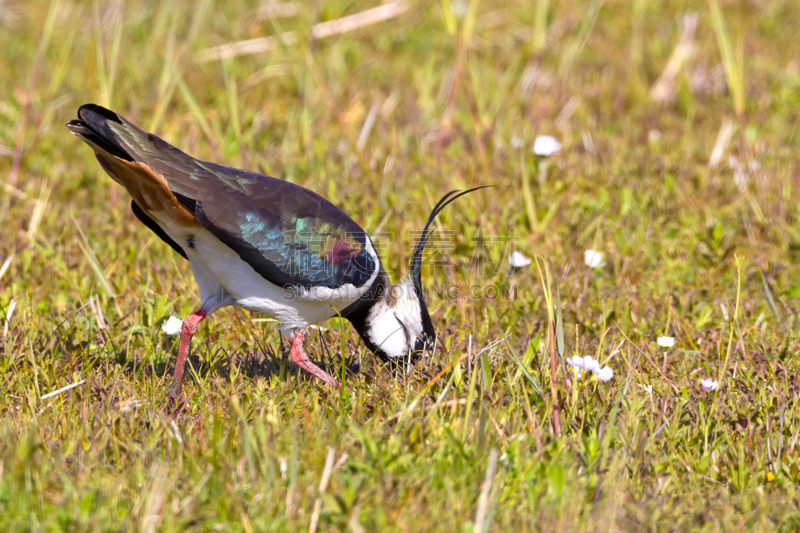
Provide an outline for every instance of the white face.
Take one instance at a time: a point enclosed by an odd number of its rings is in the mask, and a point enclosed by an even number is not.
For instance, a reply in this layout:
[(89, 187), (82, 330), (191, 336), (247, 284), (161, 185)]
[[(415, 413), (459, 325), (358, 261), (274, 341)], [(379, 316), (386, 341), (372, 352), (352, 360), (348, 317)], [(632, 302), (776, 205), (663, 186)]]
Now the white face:
[(373, 307), (367, 320), (369, 325), (367, 334), (372, 342), (389, 357), (395, 358), (406, 357), (413, 348), (418, 337), (423, 332), (420, 304), (414, 293), (413, 288), (404, 284), (392, 287), (394, 298), (389, 300), (395, 305), (389, 305), (387, 300), (380, 301)]
[(405, 357), (408, 353), (408, 347), (409, 343), (405, 329), (391, 308), (384, 303), (380, 302), (374, 306), (369, 318), (369, 327), (367, 334), (372, 342), (389, 357)]

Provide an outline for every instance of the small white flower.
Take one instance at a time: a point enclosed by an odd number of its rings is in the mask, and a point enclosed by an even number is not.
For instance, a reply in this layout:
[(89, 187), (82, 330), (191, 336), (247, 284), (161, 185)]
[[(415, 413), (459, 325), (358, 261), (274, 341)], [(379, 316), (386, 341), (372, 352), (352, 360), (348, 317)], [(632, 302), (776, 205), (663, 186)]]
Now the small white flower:
[(593, 373), (595, 378), (601, 381), (606, 382), (613, 378), (613, 370), (608, 366), (601, 368), (599, 362), (590, 356), (574, 356), (565, 360), (571, 366), (577, 380), (581, 379), (585, 373)]
[(596, 378), (603, 382), (607, 382), (612, 379), (614, 375), (613, 370), (608, 366), (603, 367), (594, 372)]
[(675, 346), (675, 340), (673, 337), (665, 336), (661, 336), (657, 338), (657, 343), (659, 347), (665, 348), (669, 348)]
[(572, 368), (572, 371), (576, 380), (582, 379), (583, 375), (587, 370), (586, 370), (584, 362), (584, 358), (577, 355), (573, 357), (568, 357), (566, 360), (567, 364)]
[(709, 392), (717, 390), (718, 386), (718, 380), (713, 380), (710, 378), (700, 380), (701, 385), (705, 391)]
[(181, 332), (182, 324), (182, 320), (174, 316), (170, 316), (168, 320), (163, 323), (161, 328), (164, 333), (168, 335), (176, 335)]
[(600, 363), (591, 356), (575, 356), (571, 358), (567, 358), (567, 363), (571, 366), (576, 379), (579, 380), (583, 377), (583, 375), (590, 372), (596, 374), (600, 369)]
[(514, 251), (511, 255), (509, 259), (509, 263), (511, 267), (516, 268), (521, 268), (530, 265), (532, 261), (527, 257), (518, 251)]
[(551, 136), (545, 135), (537, 136), (532, 147), (532, 150), (535, 155), (543, 157), (549, 157), (558, 153), (562, 147), (561, 143)]
[(593, 268), (600, 268), (606, 265), (605, 264), (603, 253), (590, 249), (585, 251), (584, 258), (585, 263), (588, 267)]
[(512, 136), (512, 137), (510, 141), (512, 147), (518, 149), (522, 147), (524, 143), (524, 140), (520, 137), (516, 136)]
[(592, 356), (586, 356), (582, 357), (577, 355), (571, 358), (567, 358), (566, 362), (571, 366), (581, 370), (594, 372), (596, 370), (600, 368), (599, 362), (595, 360)]

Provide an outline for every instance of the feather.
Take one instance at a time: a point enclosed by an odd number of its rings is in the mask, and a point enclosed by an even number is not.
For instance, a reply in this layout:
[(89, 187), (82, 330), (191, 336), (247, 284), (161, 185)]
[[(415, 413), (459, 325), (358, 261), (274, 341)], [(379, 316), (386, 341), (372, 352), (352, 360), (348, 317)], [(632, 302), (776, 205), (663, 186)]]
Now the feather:
[(170, 246), (174, 250), (185, 259), (189, 259), (184, 251), (153, 219), (146, 215), (133, 199), (131, 202), (131, 207), (132, 211), (139, 221), (141, 222), (157, 235), (160, 239)]
[(266, 280), (283, 287), (309, 288), (321, 286), (333, 289), (349, 284), (361, 288), (378, 272), (383, 273), (380, 262), (365, 231), (337, 207), (316, 193), (296, 185), (264, 175), (197, 160), (152, 134), (143, 131), (113, 112), (90, 103), (79, 108), (79, 120), (70, 121), (67, 126), (94, 149), (103, 168), (128, 190), (142, 213), (155, 224), (153, 212), (166, 216), (184, 226), (195, 226), (205, 228), (234, 251)]
[(412, 256), (410, 267), (410, 276), (418, 294), (422, 295), (421, 274), (421, 270), (422, 254), (432, 232), (431, 226), (437, 215), (448, 205), (460, 197), (480, 189), (491, 187), (491, 184), (472, 188), (465, 191), (451, 191), (445, 194), (434, 207), (428, 218), (421, 234), (415, 246)]

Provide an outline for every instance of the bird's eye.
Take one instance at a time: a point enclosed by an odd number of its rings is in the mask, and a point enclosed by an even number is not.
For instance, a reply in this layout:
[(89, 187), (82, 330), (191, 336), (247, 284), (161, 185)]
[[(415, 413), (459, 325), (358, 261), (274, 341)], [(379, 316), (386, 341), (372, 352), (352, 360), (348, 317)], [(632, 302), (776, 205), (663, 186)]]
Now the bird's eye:
[(424, 347), (424, 343), (421, 339), (417, 339), (414, 346), (414, 352), (419, 352), (423, 351)]

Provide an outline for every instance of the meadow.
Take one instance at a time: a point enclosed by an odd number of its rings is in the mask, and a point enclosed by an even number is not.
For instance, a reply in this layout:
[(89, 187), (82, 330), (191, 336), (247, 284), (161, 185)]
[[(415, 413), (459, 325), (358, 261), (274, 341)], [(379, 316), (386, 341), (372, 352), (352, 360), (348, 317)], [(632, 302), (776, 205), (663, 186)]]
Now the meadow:
[[(800, 3), (788, 0), (534, 0), (444, 0), (276, 2), (8, 0), (0, 2), (0, 525), (2, 531), (796, 531), (800, 525), (800, 362), (800, 203), (800, 123)], [(308, 354), (346, 382), (348, 389), (330, 389), (296, 371), (274, 321), (225, 307), (203, 322), (194, 341), (180, 405), (166, 401), (178, 340), (161, 329), (170, 316), (185, 317), (200, 304), (189, 265), (133, 217), (126, 192), (103, 173), (89, 149), (63, 127), (87, 101), (104, 105), (198, 158), (279, 177), (321, 193), (371, 232), (394, 281), (406, 274), (415, 236), (438, 198), (449, 190), (493, 184), (456, 202), (441, 214), (423, 274), (439, 345), (415, 366), (391, 369), (372, 356), (346, 321), (333, 318), (307, 334)], [(574, 372), (574, 356), (592, 356), (615, 374), (608, 382)], [(534, 153), (534, 143), (549, 135), (562, 146), (556, 154)], [(532, 261), (509, 265), (514, 250)]]

